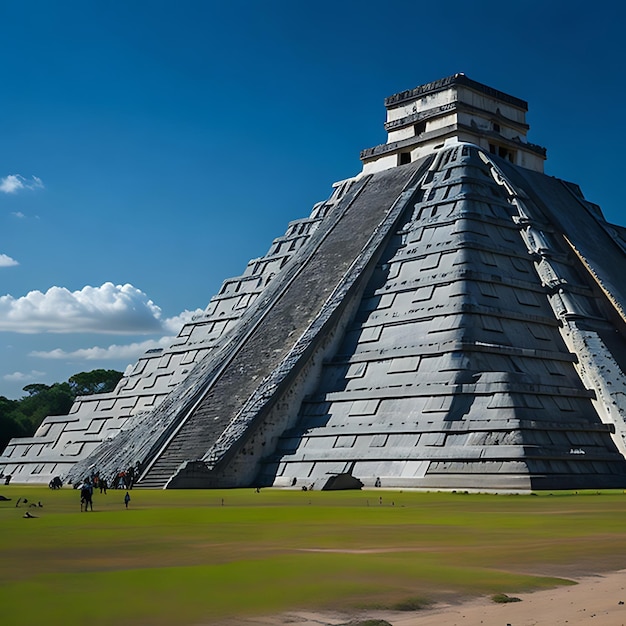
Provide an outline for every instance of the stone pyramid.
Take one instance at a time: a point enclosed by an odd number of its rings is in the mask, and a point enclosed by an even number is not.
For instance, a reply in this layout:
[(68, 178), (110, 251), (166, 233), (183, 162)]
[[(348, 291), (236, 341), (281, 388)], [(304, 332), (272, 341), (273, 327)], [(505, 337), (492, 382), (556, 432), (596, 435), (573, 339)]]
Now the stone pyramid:
[(340, 483), (402, 488), (499, 490), (626, 488), (626, 327), (625, 322), (626, 230), (606, 222), (598, 206), (586, 201), (578, 186), (543, 174), (545, 149), (527, 142), (526, 103), (459, 74), (386, 98), (388, 143), (362, 152), (363, 172), (335, 185), (331, 198), (315, 206), (309, 218), (294, 221), (263, 258), (251, 260), (243, 276), (227, 280), (201, 317), (186, 325), (169, 349), (147, 354), (127, 373), (113, 393), (79, 398), (68, 416), (47, 417), (34, 438), (12, 440), (0, 459), (0, 468), (18, 481), (47, 482), (56, 474), (76, 482), (96, 470), (107, 477), (131, 467), (140, 487), (202, 488), (270, 485), (318, 489)]

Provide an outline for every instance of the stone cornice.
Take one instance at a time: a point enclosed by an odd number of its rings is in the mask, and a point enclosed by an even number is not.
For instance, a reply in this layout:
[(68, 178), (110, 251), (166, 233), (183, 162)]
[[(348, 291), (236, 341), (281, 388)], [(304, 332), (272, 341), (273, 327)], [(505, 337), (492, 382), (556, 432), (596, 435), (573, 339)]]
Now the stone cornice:
[(495, 98), (525, 111), (529, 109), (526, 101), (520, 99), (473, 80), (461, 73), (435, 81), (419, 86), (413, 89), (397, 93), (385, 99), (385, 106), (389, 108), (404, 102), (413, 100), (428, 94), (444, 90), (454, 85), (461, 85)]
[(387, 131), (396, 130), (416, 123), (422, 121), (435, 118), (450, 111), (460, 110), (472, 112), (479, 112), (486, 116), (503, 121), (509, 126), (513, 126), (527, 132), (529, 125), (525, 123), (521, 123), (514, 120), (499, 113), (485, 111), (485, 110), (460, 101), (455, 101), (427, 110), (418, 112), (393, 121), (386, 122), (384, 126)]
[(546, 157), (546, 148), (535, 144), (512, 140), (494, 132), (478, 131), (474, 128), (463, 124), (453, 124), (446, 127), (430, 133), (425, 133), (417, 137), (410, 137), (406, 139), (376, 146), (362, 150), (360, 154), (360, 159), (364, 161), (375, 156), (381, 156), (387, 154), (391, 154), (403, 148), (413, 147), (417, 147), (426, 143), (426, 142), (438, 139), (444, 140), (447, 138), (457, 135), (459, 131), (464, 131), (475, 135), (479, 134), (484, 136), (488, 139), (492, 139), (499, 145), (504, 145), (516, 149), (520, 149), (534, 153), (544, 158)]

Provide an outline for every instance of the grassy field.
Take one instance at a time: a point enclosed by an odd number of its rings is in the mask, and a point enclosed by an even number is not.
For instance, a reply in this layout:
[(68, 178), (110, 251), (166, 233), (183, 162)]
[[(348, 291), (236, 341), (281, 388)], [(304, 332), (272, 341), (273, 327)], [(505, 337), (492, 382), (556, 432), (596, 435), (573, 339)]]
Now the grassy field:
[[(564, 584), (567, 576), (626, 568), (626, 494), (618, 492), (516, 496), (452, 493), (384, 492), (309, 492), (272, 490), (186, 491), (133, 490), (129, 510), (124, 509), (124, 490), (94, 495), (94, 512), (80, 512), (79, 493), (69, 488), (57, 491), (31, 486), (0, 486), (0, 494), (12, 500), (0, 503), (0, 620), (3, 624), (42, 623), (48, 625), (152, 625), (221, 624), (236, 617), (274, 613), (296, 608), (358, 610), (373, 608), (417, 607), (428, 602), (462, 596), (512, 593)], [(27, 498), (30, 503), (16, 507), (17, 498)], [(25, 520), (26, 510), (37, 518)], [(28, 506), (40, 501), (44, 507)]]

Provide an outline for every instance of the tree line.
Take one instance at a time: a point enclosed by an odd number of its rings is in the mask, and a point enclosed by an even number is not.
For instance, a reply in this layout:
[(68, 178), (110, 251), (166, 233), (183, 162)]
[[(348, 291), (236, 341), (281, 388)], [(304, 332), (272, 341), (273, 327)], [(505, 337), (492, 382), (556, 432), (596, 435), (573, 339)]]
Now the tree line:
[(45, 417), (49, 415), (64, 415), (68, 413), (76, 397), (80, 396), (113, 391), (124, 374), (115, 370), (96, 369), (88, 372), (81, 372), (73, 375), (66, 382), (49, 384), (36, 383), (27, 385), (22, 389), (27, 394), (20, 399), (12, 400), (0, 395), (0, 452), (2, 452), (11, 438), (16, 437), (28, 437), (33, 436)]

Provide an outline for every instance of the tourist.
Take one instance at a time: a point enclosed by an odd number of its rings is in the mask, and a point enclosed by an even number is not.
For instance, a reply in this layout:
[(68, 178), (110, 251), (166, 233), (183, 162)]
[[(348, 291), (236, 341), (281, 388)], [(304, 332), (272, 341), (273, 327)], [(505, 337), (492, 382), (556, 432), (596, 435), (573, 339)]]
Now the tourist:
[(86, 511), (90, 508), (93, 512), (93, 503), (92, 499), (93, 493), (91, 485), (88, 481), (85, 481), (81, 489), (81, 513), (84, 505), (84, 511)]

